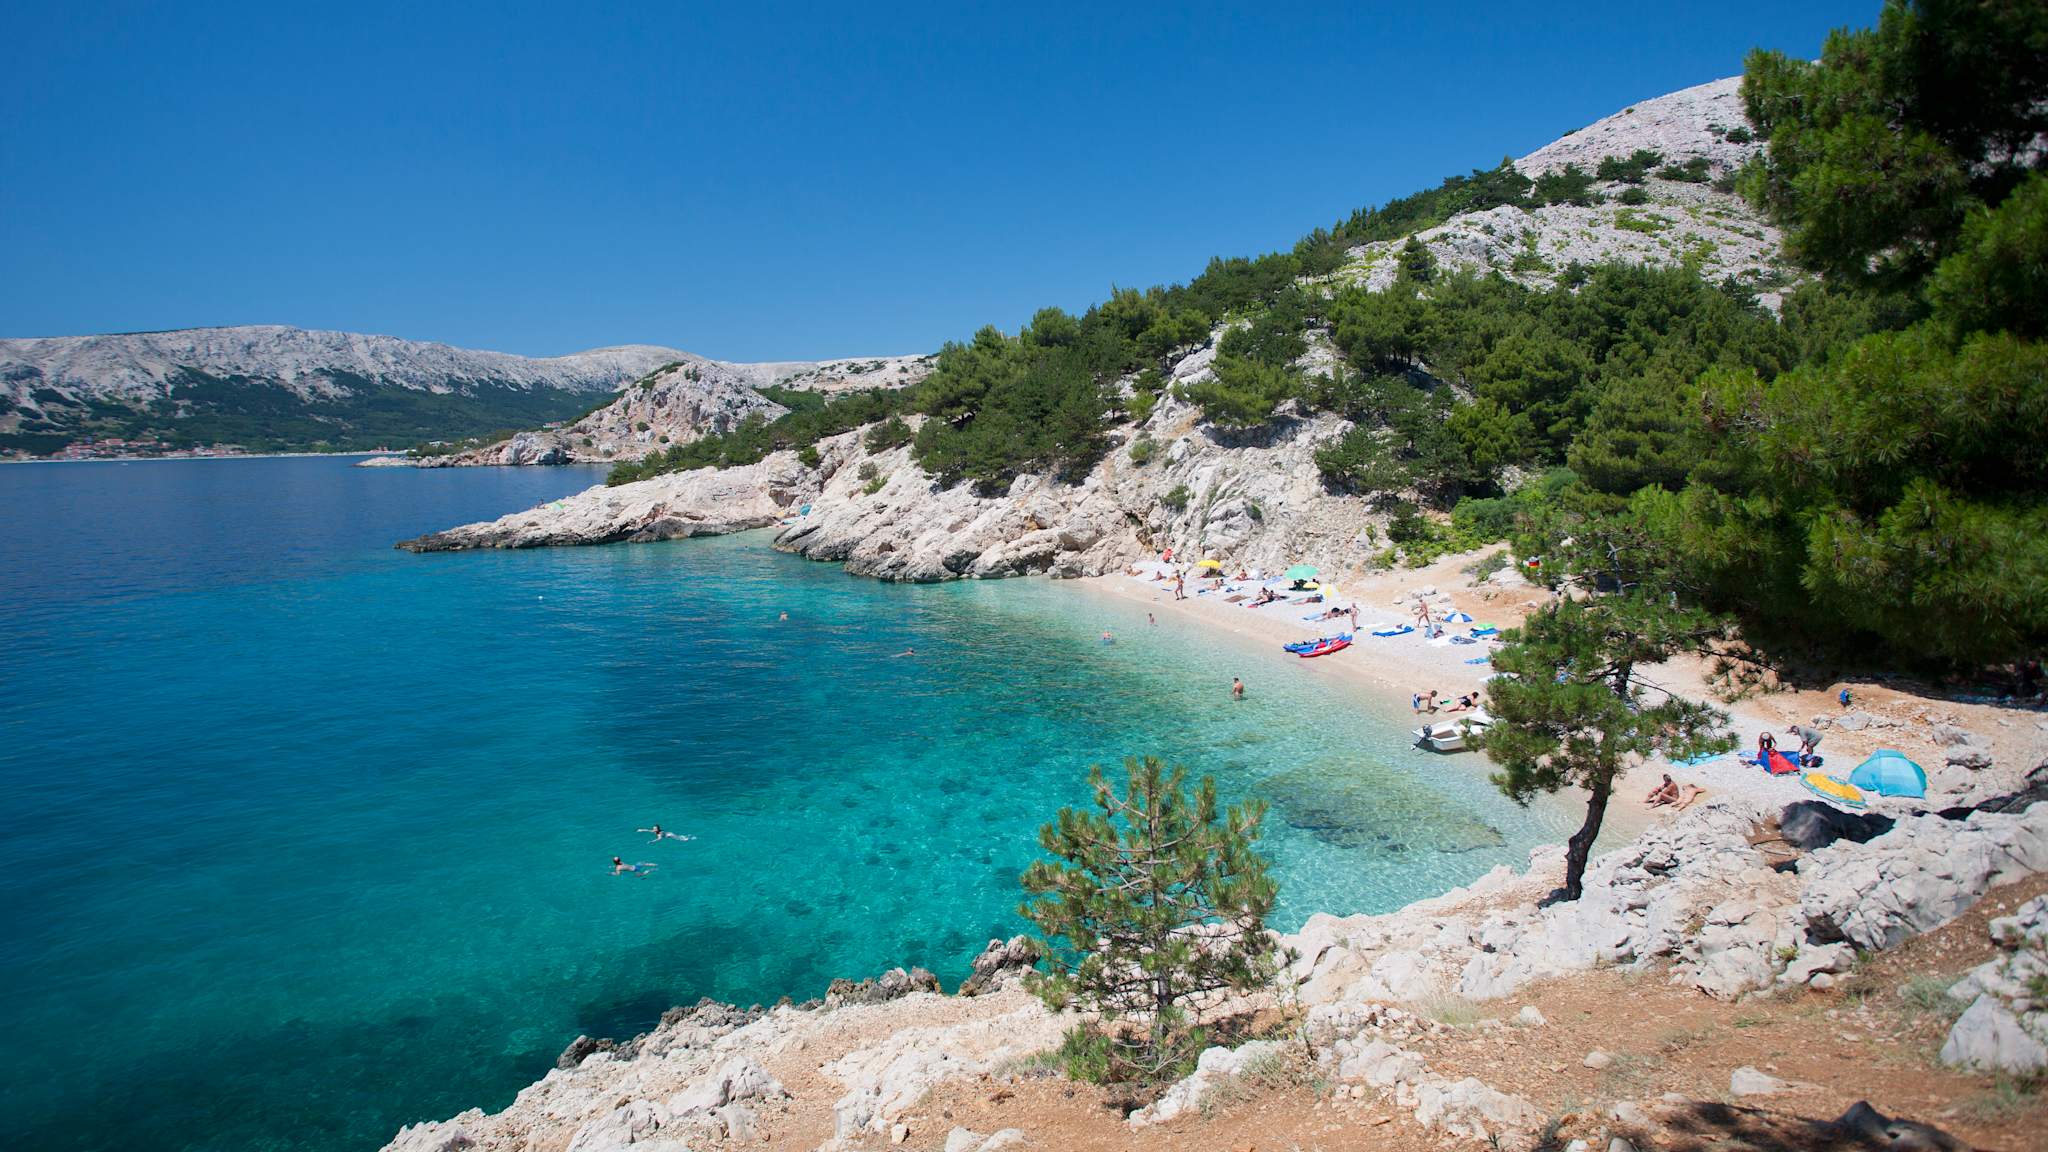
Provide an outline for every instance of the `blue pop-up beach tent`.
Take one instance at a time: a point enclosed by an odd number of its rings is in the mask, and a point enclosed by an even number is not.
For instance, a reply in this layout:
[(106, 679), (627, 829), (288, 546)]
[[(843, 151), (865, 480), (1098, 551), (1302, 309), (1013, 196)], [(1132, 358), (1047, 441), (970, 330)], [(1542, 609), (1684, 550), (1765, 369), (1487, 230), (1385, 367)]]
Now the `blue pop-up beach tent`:
[(1858, 766), (1850, 775), (1849, 782), (1858, 788), (1884, 796), (1924, 797), (1926, 793), (1926, 775), (1921, 767), (1902, 753), (1891, 749), (1880, 749)]

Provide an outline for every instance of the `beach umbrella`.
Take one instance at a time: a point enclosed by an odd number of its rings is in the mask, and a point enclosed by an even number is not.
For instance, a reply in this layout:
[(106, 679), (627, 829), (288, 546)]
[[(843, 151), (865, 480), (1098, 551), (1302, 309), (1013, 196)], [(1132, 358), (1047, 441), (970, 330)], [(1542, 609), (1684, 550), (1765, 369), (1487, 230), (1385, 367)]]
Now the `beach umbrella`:
[(1924, 797), (1926, 793), (1926, 775), (1921, 767), (1902, 753), (1891, 749), (1880, 749), (1858, 766), (1850, 775), (1849, 783), (1867, 792), (1875, 792), (1882, 796)]
[(1287, 569), (1283, 574), (1284, 579), (1306, 581), (1314, 578), (1319, 574), (1319, 570), (1313, 566), (1305, 564), (1297, 564)]
[(1219, 569), (1223, 566), (1219, 560), (1213, 559), (1205, 559), (1198, 562), (1196, 567), (1204, 569)]
[(1473, 622), (1473, 617), (1466, 613), (1461, 611), (1454, 611), (1441, 618), (1444, 622), (1465, 623)]

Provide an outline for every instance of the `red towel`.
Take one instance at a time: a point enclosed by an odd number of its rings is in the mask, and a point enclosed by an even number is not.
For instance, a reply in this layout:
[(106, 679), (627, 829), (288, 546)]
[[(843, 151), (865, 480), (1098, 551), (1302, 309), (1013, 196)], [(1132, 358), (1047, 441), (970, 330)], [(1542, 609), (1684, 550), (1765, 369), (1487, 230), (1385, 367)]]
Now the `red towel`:
[(1800, 770), (1798, 764), (1781, 752), (1774, 749), (1770, 752), (1766, 767), (1770, 774), (1774, 775), (1798, 774)]

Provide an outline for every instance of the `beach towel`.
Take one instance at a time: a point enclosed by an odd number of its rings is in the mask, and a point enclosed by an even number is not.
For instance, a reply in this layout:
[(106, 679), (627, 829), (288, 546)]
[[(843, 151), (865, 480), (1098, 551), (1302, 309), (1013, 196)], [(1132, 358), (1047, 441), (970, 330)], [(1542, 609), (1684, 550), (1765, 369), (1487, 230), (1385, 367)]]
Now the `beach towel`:
[(1717, 761), (1725, 757), (1728, 753), (1710, 753), (1672, 761), (1675, 765), (1685, 767), (1696, 767)]
[(1499, 632), (1496, 626), (1489, 625), (1471, 628), (1471, 635), (1475, 637), (1483, 637), (1495, 635)]
[(1780, 751), (1773, 749), (1768, 753), (1767, 762), (1763, 765), (1772, 776), (1799, 774), (1800, 766)]
[(1372, 635), (1379, 637), (1393, 637), (1414, 632), (1415, 628), (1411, 625), (1404, 624), (1397, 626), (1388, 626), (1373, 630)]
[(1490, 656), (1479, 656), (1481, 657), (1471, 658), (1464, 661), (1467, 665), (1484, 665), (1490, 663)]

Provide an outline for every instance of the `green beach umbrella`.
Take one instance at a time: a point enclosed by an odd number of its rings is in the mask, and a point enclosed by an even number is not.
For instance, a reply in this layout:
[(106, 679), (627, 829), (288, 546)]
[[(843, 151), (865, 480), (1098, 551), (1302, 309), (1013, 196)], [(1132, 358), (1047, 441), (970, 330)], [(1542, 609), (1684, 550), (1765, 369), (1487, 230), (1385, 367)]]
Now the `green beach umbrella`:
[(1287, 569), (1283, 574), (1283, 578), (1290, 580), (1308, 580), (1313, 579), (1318, 575), (1319, 571), (1316, 567), (1305, 564), (1298, 564)]

